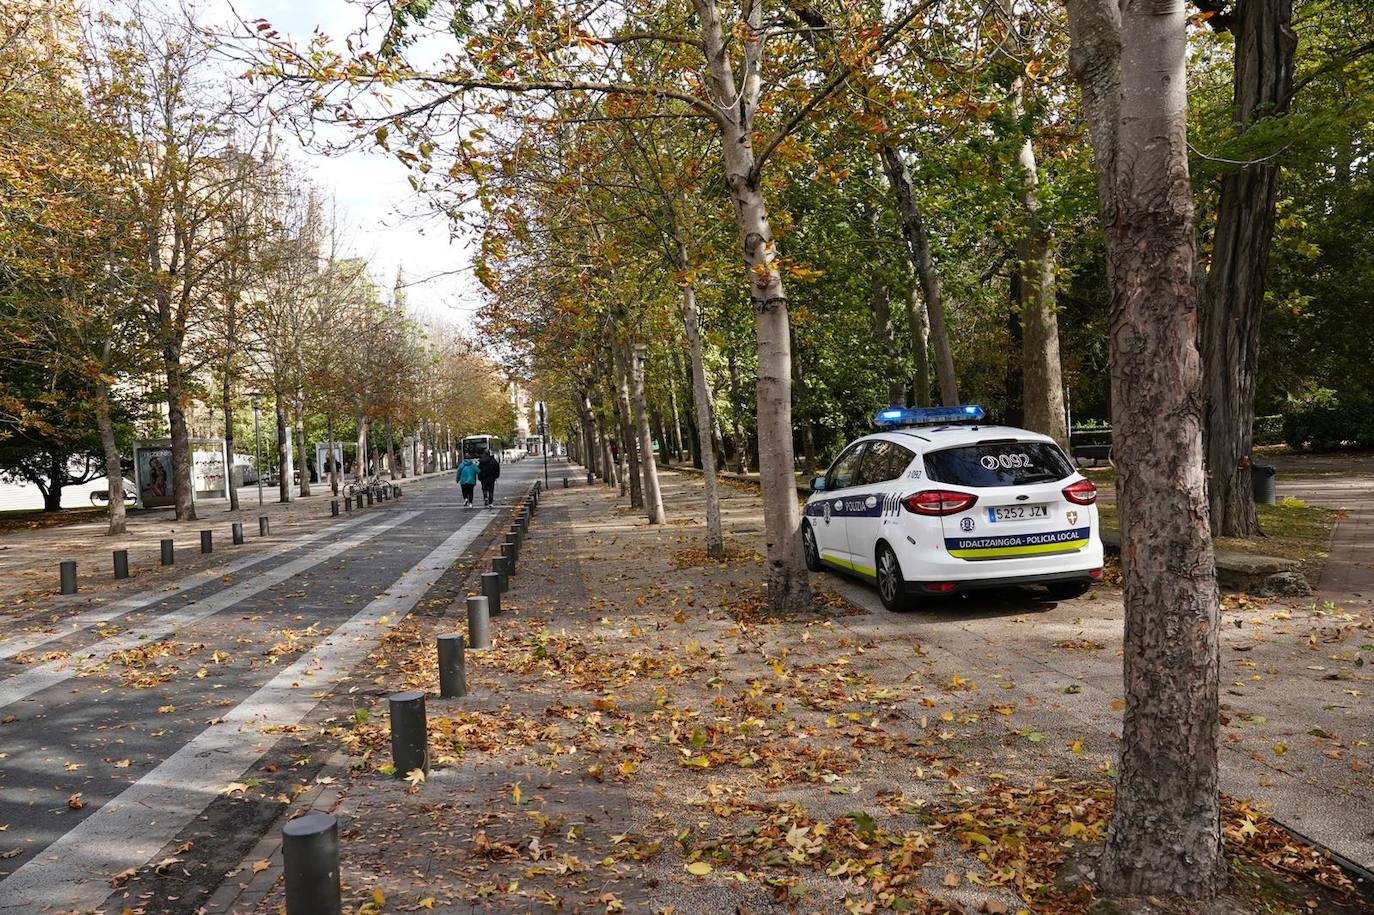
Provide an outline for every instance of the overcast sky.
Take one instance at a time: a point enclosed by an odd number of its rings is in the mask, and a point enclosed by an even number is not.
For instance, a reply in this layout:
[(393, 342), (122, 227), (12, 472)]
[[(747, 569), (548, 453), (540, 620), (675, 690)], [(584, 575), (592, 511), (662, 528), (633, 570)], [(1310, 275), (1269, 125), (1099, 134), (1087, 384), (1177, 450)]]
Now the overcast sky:
[[(477, 284), (470, 273), (465, 239), (450, 243), (447, 220), (426, 215), (407, 183), (406, 169), (395, 159), (373, 152), (351, 152), (334, 158), (306, 152), (293, 143), (309, 177), (324, 193), (337, 199), (349, 254), (369, 259), (379, 284), (390, 290), (399, 265), (403, 267), (410, 284), (407, 290), (410, 304), (416, 311), (465, 328), (472, 324), (473, 310), (481, 304)], [(334, 39), (342, 38), (361, 23), (361, 9), (345, 0), (231, 0), (207, 0), (201, 0), (207, 25), (230, 21), (233, 9), (245, 20), (265, 18), (279, 31), (305, 45), (316, 26)], [(158, 0), (164, 6), (175, 9), (179, 0)]]

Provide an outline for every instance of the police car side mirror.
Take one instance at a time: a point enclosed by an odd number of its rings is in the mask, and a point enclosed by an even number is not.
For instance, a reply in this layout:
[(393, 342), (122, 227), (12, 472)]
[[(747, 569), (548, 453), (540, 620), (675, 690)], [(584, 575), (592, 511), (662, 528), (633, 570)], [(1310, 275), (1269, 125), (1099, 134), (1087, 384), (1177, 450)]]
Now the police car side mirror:
[(810, 489), (814, 492), (824, 491), (826, 487), (826, 481), (824, 476), (815, 476), (810, 483)]

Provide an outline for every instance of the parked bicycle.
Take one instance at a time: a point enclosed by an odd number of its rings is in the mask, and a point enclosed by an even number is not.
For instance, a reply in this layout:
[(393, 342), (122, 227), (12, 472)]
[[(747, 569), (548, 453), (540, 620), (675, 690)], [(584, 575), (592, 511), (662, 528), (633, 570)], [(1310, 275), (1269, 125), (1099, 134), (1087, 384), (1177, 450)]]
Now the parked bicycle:
[(369, 491), (389, 484), (390, 481), (379, 475), (374, 474), (361, 479), (348, 482), (344, 488), (344, 496), (349, 497), (356, 497)]

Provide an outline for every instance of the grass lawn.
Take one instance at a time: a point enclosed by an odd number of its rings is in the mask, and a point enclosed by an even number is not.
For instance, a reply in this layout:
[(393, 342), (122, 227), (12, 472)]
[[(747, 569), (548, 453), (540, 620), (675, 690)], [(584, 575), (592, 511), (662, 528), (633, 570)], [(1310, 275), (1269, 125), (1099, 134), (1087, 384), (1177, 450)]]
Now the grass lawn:
[[(1318, 578), (1325, 561), (1332, 531), (1336, 523), (1344, 514), (1341, 510), (1311, 505), (1291, 497), (1280, 500), (1278, 504), (1257, 506), (1259, 520), (1264, 536), (1253, 538), (1217, 538), (1216, 549), (1259, 555), (1293, 559), (1302, 562), (1304, 574), (1313, 582)], [(1116, 504), (1098, 504), (1104, 528), (1118, 529)]]

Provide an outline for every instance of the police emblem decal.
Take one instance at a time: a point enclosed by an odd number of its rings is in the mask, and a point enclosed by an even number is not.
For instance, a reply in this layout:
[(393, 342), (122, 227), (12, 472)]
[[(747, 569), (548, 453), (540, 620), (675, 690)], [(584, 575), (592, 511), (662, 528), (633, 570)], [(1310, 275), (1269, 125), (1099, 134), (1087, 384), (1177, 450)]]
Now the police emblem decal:
[(960, 520), (960, 527), (962, 531), (969, 532), (975, 528), (975, 523), (973, 519), (969, 517), (966, 517)]

